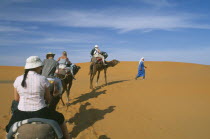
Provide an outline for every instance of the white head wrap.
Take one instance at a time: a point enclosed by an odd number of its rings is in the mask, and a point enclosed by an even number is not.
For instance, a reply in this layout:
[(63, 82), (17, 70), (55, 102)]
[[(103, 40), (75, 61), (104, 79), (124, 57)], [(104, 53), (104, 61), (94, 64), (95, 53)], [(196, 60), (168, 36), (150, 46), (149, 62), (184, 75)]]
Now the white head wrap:
[(139, 62), (140, 65), (140, 62), (145, 62), (143, 61), (144, 57), (142, 57)]
[(96, 45), (95, 44), (95, 48), (98, 48), (100, 46)]

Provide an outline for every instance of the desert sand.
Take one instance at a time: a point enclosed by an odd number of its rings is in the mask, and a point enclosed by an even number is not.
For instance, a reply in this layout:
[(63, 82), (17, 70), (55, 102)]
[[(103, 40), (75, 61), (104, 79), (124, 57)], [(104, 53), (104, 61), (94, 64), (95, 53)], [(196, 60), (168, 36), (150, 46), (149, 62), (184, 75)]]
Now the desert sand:
[[(71, 104), (69, 107), (63, 106), (59, 103), (57, 110), (63, 113), (67, 121), (68, 129), (72, 136), (77, 139), (136, 139), (209, 139), (210, 137), (209, 131), (210, 127), (210, 66), (206, 65), (172, 62), (148, 62), (146, 61), (144, 65), (148, 67), (146, 70), (146, 80), (135, 80), (134, 78), (137, 73), (138, 62), (121, 62), (115, 67), (108, 69), (108, 86), (104, 86), (104, 78), (102, 73), (101, 75), (98, 87), (93, 90), (89, 90), (89, 78), (88, 73), (89, 67), (89, 63), (78, 63), (77, 65), (81, 66), (81, 69), (76, 76), (77, 81), (74, 81), (70, 96), (71, 100)], [(0, 71), (0, 97), (1, 101), (0, 110), (0, 138), (5, 138), (5, 132), (4, 128), (10, 118), (9, 110), (13, 96), (13, 92), (12, 83), (17, 76), (23, 73), (23, 67), (9, 67), (1, 66)], [(65, 94), (63, 96), (65, 102)]]

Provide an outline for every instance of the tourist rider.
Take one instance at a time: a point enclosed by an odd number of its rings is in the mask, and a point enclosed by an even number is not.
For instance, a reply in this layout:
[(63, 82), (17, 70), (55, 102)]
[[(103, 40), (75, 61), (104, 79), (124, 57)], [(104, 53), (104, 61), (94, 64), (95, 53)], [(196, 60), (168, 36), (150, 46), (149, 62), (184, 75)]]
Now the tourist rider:
[[(49, 107), (55, 110), (56, 106), (58, 103), (62, 94), (62, 83), (60, 79), (56, 77), (55, 76), (55, 72), (58, 67), (58, 62), (54, 60), (54, 58), (55, 54), (50, 52), (46, 54), (46, 58), (43, 62), (43, 64), (42, 75), (46, 77), (50, 83), (51, 84), (50, 87), (50, 91), (51, 95), (53, 98), (50, 103)], [(58, 91), (58, 95), (56, 96), (52, 95), (57, 91)]]
[(105, 59), (103, 55), (102, 55), (98, 45), (95, 45), (91, 53), (92, 53), (92, 56), (96, 58), (97, 57), (103, 58), (102, 59), (103, 65), (108, 65), (106, 64), (105, 63)]
[(49, 103), (51, 100), (49, 89), (50, 84), (46, 77), (40, 75), (42, 68), (43, 64), (39, 57), (37, 56), (30, 56), (26, 61), (25, 67), (25, 71), (24, 75), (18, 76), (15, 81), (14, 84), (14, 100), (19, 101), (18, 108), (14, 113), (11, 118), (8, 125), (6, 127), (6, 132), (8, 132), (10, 128), (15, 122), (20, 121), (31, 118), (41, 118), (50, 119), (54, 120), (58, 122), (62, 130), (63, 134), (66, 139), (70, 138), (68, 133), (63, 114), (48, 108), (45, 102), (46, 101)]
[(47, 78), (53, 78), (55, 76), (55, 72), (58, 67), (58, 62), (55, 60), (54, 59), (55, 54), (50, 52), (46, 54), (46, 58), (43, 62), (43, 64), (42, 75), (46, 77)]
[(59, 69), (65, 69), (70, 70), (71, 73), (73, 77), (73, 79), (75, 79), (73, 70), (74, 64), (70, 62), (70, 61), (67, 56), (67, 52), (65, 51), (63, 51), (62, 54), (62, 56), (57, 59), (59, 60), (57, 60), (59, 64)]

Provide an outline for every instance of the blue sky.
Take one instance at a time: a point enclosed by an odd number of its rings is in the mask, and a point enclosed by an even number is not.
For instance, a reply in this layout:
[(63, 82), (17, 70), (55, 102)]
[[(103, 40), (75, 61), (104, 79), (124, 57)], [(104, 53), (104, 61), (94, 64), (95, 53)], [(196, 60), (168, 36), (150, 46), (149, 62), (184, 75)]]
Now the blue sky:
[(0, 65), (19, 66), (24, 66), (25, 59), (32, 55), (36, 55), (44, 59), (46, 53), (51, 52), (56, 53), (56, 60), (61, 54), (63, 50), (67, 51), (69, 59), (74, 63), (83, 62), (88, 62), (90, 59), (90, 51), (95, 44), (98, 44), (101, 50), (109, 53), (108, 60), (115, 59), (122, 61), (138, 61), (142, 56), (149, 61), (170, 61), (194, 63), (210, 65), (210, 12), (209, 8), (210, 0), (118, 0), (0, 0)]

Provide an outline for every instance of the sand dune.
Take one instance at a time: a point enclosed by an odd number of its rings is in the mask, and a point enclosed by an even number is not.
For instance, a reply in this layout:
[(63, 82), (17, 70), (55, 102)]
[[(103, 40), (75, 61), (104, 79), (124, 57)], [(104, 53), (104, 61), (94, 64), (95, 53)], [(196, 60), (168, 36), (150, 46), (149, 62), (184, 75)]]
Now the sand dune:
[[(68, 129), (74, 138), (81, 139), (106, 139), (110, 138), (115, 139), (209, 139), (210, 137), (209, 131), (210, 127), (210, 66), (186, 63), (168, 62), (145, 62), (145, 65), (148, 67), (146, 73), (146, 80), (135, 80), (134, 78), (137, 72), (138, 62), (121, 62), (120, 64), (113, 68), (108, 69), (108, 86), (104, 86), (104, 79), (102, 73), (101, 76), (98, 88), (94, 90), (89, 90), (89, 79), (88, 75), (89, 63), (78, 63), (81, 69), (76, 77), (77, 79), (73, 84), (71, 91), (71, 104), (68, 108), (64, 107), (60, 103), (57, 110), (63, 113), (68, 123)], [(1, 100), (0, 111), (1, 109), (0, 118), (0, 138), (4, 138), (4, 128), (10, 118), (9, 109), (13, 94), (12, 81), (23, 72), (23, 67), (0, 67), (0, 94)], [(65, 100), (65, 93), (64, 95), (64, 102)]]

